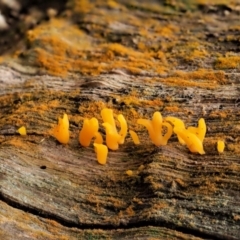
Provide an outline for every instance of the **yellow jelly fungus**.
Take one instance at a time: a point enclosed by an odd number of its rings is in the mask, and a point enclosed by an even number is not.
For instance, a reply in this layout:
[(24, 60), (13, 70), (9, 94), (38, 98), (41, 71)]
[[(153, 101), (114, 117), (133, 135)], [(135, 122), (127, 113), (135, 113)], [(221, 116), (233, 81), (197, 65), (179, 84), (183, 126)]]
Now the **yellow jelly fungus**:
[(121, 129), (119, 133), (117, 131), (113, 114), (113, 110), (111, 109), (105, 108), (101, 110), (101, 115), (103, 119), (103, 126), (105, 127), (106, 131), (106, 143), (109, 149), (114, 150), (118, 149), (118, 144), (123, 144), (125, 140), (125, 138), (127, 134), (128, 128), (126, 120), (122, 114), (118, 114), (117, 118), (120, 124)]
[(136, 145), (141, 143), (140, 142), (138, 135), (137, 134), (137, 133), (131, 130), (129, 130), (130, 135), (135, 145), (136, 143)]
[(154, 144), (156, 144), (155, 141), (155, 135), (153, 127), (151, 121), (146, 119), (139, 119), (138, 118), (137, 123), (146, 127), (148, 131), (148, 133), (150, 137), (150, 138)]
[(154, 112), (152, 119), (152, 125), (155, 132), (161, 132), (162, 128), (162, 116), (160, 112)]
[(198, 127), (188, 127), (187, 130), (196, 135), (201, 141), (202, 143), (204, 139), (206, 134), (206, 129), (207, 131), (205, 120), (202, 118), (200, 118), (198, 122)]
[(133, 171), (131, 170), (127, 170), (126, 173), (128, 176), (132, 176), (133, 175)]
[(117, 117), (117, 118), (120, 123), (121, 129), (119, 133), (119, 134), (121, 137), (119, 141), (119, 144), (123, 144), (125, 140), (125, 138), (127, 134), (128, 128), (126, 120), (122, 114), (119, 114)]
[(94, 136), (95, 138), (94, 143), (101, 144), (103, 143), (103, 139), (101, 134), (98, 132), (96, 132)]
[(97, 155), (97, 159), (98, 163), (103, 165), (106, 164), (108, 152), (108, 150), (107, 146), (102, 144), (94, 143), (93, 146), (94, 144), (95, 151)]
[(223, 153), (223, 152), (225, 148), (225, 142), (221, 140), (218, 140), (217, 145), (217, 149), (219, 153)]
[(202, 142), (196, 135), (185, 129), (178, 128), (174, 128), (174, 132), (183, 139), (190, 151), (194, 153), (205, 154), (204, 149), (203, 151), (203, 146)]
[(63, 117), (58, 119), (58, 124), (53, 130), (53, 134), (54, 136), (60, 143), (67, 144), (69, 141), (70, 136), (69, 131), (69, 122), (67, 114), (64, 114)]
[[(173, 117), (169, 116), (165, 118), (164, 121), (167, 122), (171, 122), (169, 123), (173, 124), (174, 128), (176, 128), (185, 129), (185, 125), (183, 121), (180, 119), (176, 117)], [(181, 144), (185, 145), (185, 143), (183, 139), (179, 136), (178, 135), (178, 139)]]
[(146, 127), (148, 131), (150, 138), (155, 145), (158, 146), (165, 145), (172, 134), (172, 128), (169, 127), (171, 127), (170, 124), (165, 125), (168, 129), (167, 133), (163, 136), (162, 133), (162, 126), (163, 126), (161, 113), (159, 112), (155, 112), (153, 115), (152, 122), (151, 120), (143, 119), (139, 119), (138, 118), (137, 123), (142, 125)]
[(206, 134), (207, 129), (205, 121), (203, 118), (200, 118), (198, 122), (198, 135), (199, 139), (203, 142), (204, 139)]
[(84, 119), (83, 127), (82, 128), (79, 134), (79, 141), (82, 146), (87, 147), (89, 146), (93, 137), (95, 137), (98, 131), (99, 126), (98, 121), (96, 118), (91, 118), (90, 120), (88, 119)]
[(198, 134), (198, 128), (196, 127), (191, 126), (187, 128), (188, 131), (196, 135)]
[(185, 125), (183, 121), (180, 119), (176, 117), (173, 117), (169, 116), (165, 118), (164, 117), (164, 121), (170, 122), (175, 126), (173, 127), (181, 128), (185, 129)]
[(109, 123), (117, 133), (115, 122), (113, 115), (113, 110), (111, 109), (105, 108), (101, 110), (101, 115), (104, 123)]
[(26, 128), (23, 126), (18, 129), (18, 133), (23, 136), (26, 135), (27, 135)]
[(106, 122), (102, 124), (105, 127), (106, 131), (106, 145), (107, 145), (109, 149), (113, 150), (117, 150), (119, 146), (119, 142), (121, 138), (121, 137), (116, 131), (114, 127), (107, 122)]
[(173, 129), (171, 125), (172, 124), (170, 124), (166, 122), (161, 125), (167, 127), (167, 133), (166, 131), (165, 135), (163, 135), (162, 141), (162, 145), (167, 145), (167, 143), (169, 139), (172, 135), (173, 131)]

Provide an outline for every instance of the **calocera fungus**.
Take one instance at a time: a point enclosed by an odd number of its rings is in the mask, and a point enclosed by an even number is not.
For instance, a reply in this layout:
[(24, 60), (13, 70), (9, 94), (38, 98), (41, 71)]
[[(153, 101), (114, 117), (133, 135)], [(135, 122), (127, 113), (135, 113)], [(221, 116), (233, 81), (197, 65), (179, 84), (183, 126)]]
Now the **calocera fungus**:
[(218, 140), (217, 143), (217, 150), (219, 153), (223, 153), (223, 152), (225, 148), (225, 142), (222, 140)]
[[(175, 127), (176, 128), (185, 129), (185, 125), (183, 121), (180, 119), (176, 117), (169, 116), (164, 119), (165, 122), (169, 122), (174, 126), (173, 129), (173, 131)], [(185, 143), (183, 139), (179, 136), (178, 135), (178, 139), (181, 144), (185, 145)]]
[(99, 126), (98, 121), (96, 118), (92, 118), (90, 119), (84, 119), (83, 127), (79, 133), (79, 141), (82, 146), (87, 147), (90, 145), (92, 138), (96, 137), (96, 143), (102, 143), (101, 141), (101, 137), (99, 136), (98, 131)]
[(204, 119), (200, 118), (198, 122), (198, 127), (194, 127), (190, 126), (186, 130), (184, 122), (180, 119), (175, 117), (166, 117), (163, 121), (169, 122), (174, 125), (173, 131), (177, 134), (178, 139), (180, 143), (185, 145), (185, 143), (191, 152), (196, 152), (201, 154), (205, 154), (204, 150), (203, 149), (203, 141), (205, 137), (206, 131), (206, 124)]
[(113, 110), (108, 108), (105, 108), (101, 110), (101, 115), (104, 123), (109, 123), (113, 128), (113, 130), (117, 132), (117, 131), (114, 118), (113, 114)]
[(130, 135), (135, 145), (136, 143), (136, 145), (140, 144), (140, 141), (138, 136), (136, 132), (131, 130), (129, 130)]
[(27, 132), (25, 126), (20, 127), (18, 130), (17, 130), (19, 134), (23, 136), (27, 135)]
[(102, 124), (105, 127), (106, 131), (106, 145), (107, 145), (109, 149), (113, 150), (117, 150), (119, 147), (119, 142), (121, 138), (121, 136), (116, 132), (118, 131), (115, 131), (114, 127), (107, 122), (106, 122)]
[[(206, 132), (206, 124), (203, 118), (199, 119), (197, 128), (191, 126), (186, 129), (184, 122), (180, 119), (175, 117), (169, 116), (163, 119), (160, 112), (154, 112), (152, 120), (144, 119), (138, 119), (137, 123), (146, 127), (148, 131), (151, 141), (157, 146), (161, 146), (166, 145), (173, 132), (177, 135), (180, 143), (186, 144), (190, 151), (194, 153), (205, 154), (203, 147), (203, 142)], [(108, 148), (112, 150), (116, 150), (119, 148), (119, 144), (124, 144), (128, 129), (127, 121), (122, 114), (116, 115), (120, 125), (120, 132), (117, 131), (112, 109), (105, 108), (100, 112), (103, 120), (103, 126), (106, 132), (106, 145), (103, 144), (103, 139), (101, 134), (99, 131), (99, 124), (97, 118), (84, 119), (83, 126), (79, 134), (79, 141), (82, 146), (86, 147), (90, 146), (92, 139), (95, 138), (93, 145), (97, 155), (97, 159), (100, 164), (106, 164), (108, 152)], [(63, 114), (63, 118), (59, 118), (57, 126), (53, 129), (53, 136), (61, 143), (65, 144), (69, 142), (69, 122), (67, 114)], [(136, 132), (129, 130), (132, 139), (135, 144), (140, 144), (139, 138)], [(219, 153), (223, 153), (225, 145), (224, 141), (219, 140), (217, 143), (217, 149)], [(22, 127), (17, 130), (22, 135), (26, 135), (26, 127)], [(129, 169), (126, 173), (130, 176), (133, 172)]]
[(123, 115), (121, 114), (118, 115), (117, 118), (120, 124), (120, 128), (121, 127), (119, 134), (117, 131), (115, 122), (112, 109), (105, 108), (103, 110), (102, 108), (101, 114), (104, 123), (102, 125), (105, 127), (106, 131), (106, 143), (109, 149), (110, 148), (112, 150), (117, 150), (119, 146), (119, 144), (123, 144), (124, 143), (128, 128), (127, 123)]
[(167, 145), (167, 143), (169, 139), (173, 133), (173, 129), (171, 125), (171, 124), (168, 123), (168, 122), (164, 122), (163, 121), (162, 126), (165, 126), (167, 128), (167, 132), (164, 134), (162, 140), (162, 144), (160, 145)]
[(53, 133), (54, 136), (60, 143), (67, 144), (69, 141), (70, 136), (69, 131), (69, 122), (67, 114), (64, 113), (63, 118), (59, 118), (58, 123), (58, 124), (55, 128), (54, 126)]
[(120, 130), (119, 134), (121, 137), (119, 141), (119, 144), (123, 144), (125, 140), (125, 138), (127, 134), (128, 128), (126, 120), (122, 114), (119, 114), (117, 117), (118, 120), (120, 124), (121, 129)]
[(106, 164), (108, 152), (108, 150), (107, 146), (102, 144), (94, 143), (93, 146), (94, 144), (95, 151), (97, 155), (97, 159), (98, 163), (103, 165)]
[(177, 136), (181, 137), (186, 144), (190, 151), (194, 153), (205, 154), (203, 147), (203, 144), (201, 140), (193, 133), (186, 129), (178, 128), (174, 128), (174, 132), (178, 135)]
[(163, 121), (170, 122), (175, 126), (173, 127), (181, 128), (185, 129), (185, 125), (183, 121), (180, 119), (176, 117), (169, 116), (163, 119), (165, 120)]
[(133, 171), (131, 170), (127, 170), (126, 173), (128, 176), (133, 176)]
[(198, 127), (192, 127), (192, 126), (187, 128), (188, 132), (189, 130), (190, 132), (195, 134), (201, 141), (202, 143), (204, 139), (206, 134), (206, 129), (207, 131), (205, 120), (202, 118), (200, 118), (198, 122)]
[(94, 143), (102, 144), (103, 143), (103, 139), (101, 133), (97, 132), (96, 132), (94, 136), (95, 138)]
[[(142, 125), (146, 127), (148, 131), (150, 138), (155, 145), (157, 146), (166, 145), (168, 140), (171, 137), (172, 133), (172, 128), (170, 124), (163, 123), (162, 120), (162, 116), (160, 112), (155, 112), (153, 115), (153, 116), (152, 120), (143, 119), (139, 119), (138, 118), (137, 123)], [(162, 126), (164, 125), (166, 126), (168, 130), (167, 131), (163, 136), (162, 131)]]

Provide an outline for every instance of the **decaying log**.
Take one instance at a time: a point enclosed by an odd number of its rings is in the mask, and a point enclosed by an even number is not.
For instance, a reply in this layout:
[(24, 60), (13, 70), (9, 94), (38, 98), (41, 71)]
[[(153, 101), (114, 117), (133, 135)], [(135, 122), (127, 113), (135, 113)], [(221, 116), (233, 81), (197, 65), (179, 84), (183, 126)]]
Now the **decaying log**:
[[(239, 44), (240, 40), (239, 9), (238, 3), (204, 5), (185, 1), (173, 4), (169, 1), (162, 5), (154, 0), (143, 3), (136, 1), (90, 1), (70, 0), (63, 14), (42, 23), (26, 33), (25, 47), (16, 51), (14, 55), (1, 57), (0, 70), (0, 239), (211, 239), (240, 239), (240, 233), (240, 65)], [(93, 147), (86, 148), (79, 146), (78, 137), (84, 118), (96, 117), (101, 121), (100, 110), (105, 107), (113, 108), (115, 114), (122, 113), (126, 118), (130, 128), (139, 133), (141, 145), (134, 145), (129, 135), (118, 151), (110, 151), (106, 165), (102, 166), (97, 163)], [(205, 155), (190, 153), (186, 146), (180, 145), (174, 135), (166, 146), (157, 147), (152, 144), (146, 130), (136, 123), (138, 118), (151, 118), (154, 111), (160, 111), (164, 117), (169, 116), (179, 117), (189, 126), (196, 126), (198, 119), (203, 117), (207, 124), (207, 133), (204, 142)], [(51, 130), (63, 113), (67, 113), (70, 120), (71, 143), (65, 145), (60, 144), (52, 137)], [(216, 149), (216, 142), (220, 139), (225, 141), (227, 149), (220, 155)], [(27, 136), (20, 136), (16, 130), (23, 125), (27, 127)], [(126, 174), (127, 169), (133, 171), (132, 177)], [(104, 133), (102, 125), (99, 130)]]

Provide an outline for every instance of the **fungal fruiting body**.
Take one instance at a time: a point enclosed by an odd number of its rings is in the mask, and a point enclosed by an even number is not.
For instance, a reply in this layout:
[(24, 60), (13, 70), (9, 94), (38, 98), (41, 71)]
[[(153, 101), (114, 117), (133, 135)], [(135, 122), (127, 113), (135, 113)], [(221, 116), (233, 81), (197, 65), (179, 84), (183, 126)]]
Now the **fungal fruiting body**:
[(131, 130), (129, 130), (130, 135), (135, 145), (136, 143), (136, 145), (140, 144), (140, 141), (138, 136), (136, 132)]
[(69, 122), (67, 114), (65, 114), (64, 113), (63, 118), (59, 118), (58, 123), (58, 125), (53, 129), (53, 133), (54, 137), (61, 143), (66, 144), (69, 142), (70, 133), (69, 135)]
[(128, 128), (126, 120), (122, 114), (119, 114), (117, 117), (118, 120), (120, 124), (121, 129), (120, 130), (119, 134), (121, 137), (119, 141), (119, 144), (123, 144), (125, 142), (125, 138), (127, 134)]
[(131, 170), (127, 170), (126, 173), (128, 176), (132, 176), (133, 175), (133, 171)]
[(102, 144), (103, 143), (103, 139), (101, 134), (98, 132), (96, 132), (94, 136), (95, 138), (94, 143)]
[(225, 146), (225, 142), (221, 140), (218, 140), (217, 145), (217, 150), (219, 153), (223, 153)]
[(162, 116), (160, 112), (154, 112), (152, 119), (152, 124), (154, 131), (159, 132), (161, 132), (162, 128)]
[(120, 129), (121, 127), (119, 134), (117, 131), (113, 114), (113, 112), (111, 109), (105, 108), (103, 110), (102, 108), (101, 114), (104, 123), (102, 124), (105, 128), (106, 132), (106, 143), (109, 149), (110, 148), (112, 150), (116, 150), (119, 148), (119, 144), (123, 144), (124, 143), (128, 128), (127, 123), (123, 115), (121, 114), (118, 115), (117, 118), (120, 124)]
[(121, 138), (121, 136), (115, 131), (114, 127), (107, 122), (106, 122), (102, 124), (105, 127), (106, 131), (106, 143), (109, 149), (110, 148), (112, 150), (117, 150), (119, 147), (119, 142)]
[(207, 131), (205, 120), (202, 118), (200, 118), (198, 122), (198, 127), (188, 127), (187, 130), (194, 134), (199, 138), (202, 143), (204, 139), (206, 134), (206, 129)]
[(165, 135), (163, 135), (162, 141), (162, 145), (167, 145), (167, 143), (173, 132), (173, 128), (172, 127), (168, 122), (164, 122), (163, 124), (162, 122), (162, 126), (168, 127), (167, 128), (167, 133), (166, 131)]
[[(159, 114), (155, 114), (154, 112), (155, 118), (153, 115), (154, 123), (153, 125), (153, 120), (142, 119), (138, 119), (137, 122), (137, 123), (146, 127), (151, 140), (156, 146), (160, 146), (162, 141), (162, 137), (160, 133), (161, 125), (161, 116), (158, 122), (157, 119), (159, 116)], [(155, 126), (155, 130), (154, 128)], [(157, 133), (158, 131), (158, 135)]]
[[(170, 122), (174, 127), (175, 128), (185, 129), (185, 125), (183, 121), (180, 119), (176, 117), (169, 116), (164, 119), (165, 122)], [(181, 144), (185, 145), (185, 141), (179, 136), (178, 135), (178, 139)]]
[[(183, 121), (178, 118), (169, 116), (163, 119), (160, 112), (154, 112), (152, 120), (144, 119), (138, 119), (137, 123), (144, 126), (148, 131), (149, 136), (152, 142), (157, 146), (167, 145), (169, 139), (174, 132), (177, 136), (180, 143), (186, 144), (190, 151), (194, 153), (205, 154), (203, 147), (203, 143), (205, 136), (207, 130), (205, 120), (202, 118), (199, 119), (197, 128), (191, 126), (186, 129)], [(106, 164), (108, 152), (108, 148), (112, 150), (116, 150), (119, 148), (119, 144), (124, 144), (126, 136), (128, 132), (128, 125), (126, 120), (122, 114), (116, 115), (120, 126), (120, 131), (117, 130), (112, 109), (104, 108), (101, 112), (103, 122), (102, 126), (105, 128), (106, 136), (106, 140), (105, 138), (106, 145), (103, 144), (103, 138), (99, 131), (99, 123), (96, 118), (84, 119), (83, 126), (79, 134), (79, 141), (82, 146), (86, 147), (90, 146), (92, 139), (95, 138), (93, 145), (97, 155), (97, 159), (100, 164)], [(61, 143), (65, 144), (69, 142), (69, 122), (67, 114), (63, 114), (63, 118), (59, 118), (57, 126), (53, 129), (53, 136)], [(139, 138), (136, 132), (129, 130), (132, 139), (135, 144), (140, 144)], [(217, 143), (217, 149), (220, 154), (224, 151), (225, 143), (219, 140)], [(17, 130), (22, 135), (26, 135), (26, 127), (22, 127)], [(129, 169), (126, 173), (130, 176), (133, 172)]]
[(180, 119), (176, 117), (169, 116), (163, 119), (165, 120), (163, 121), (170, 122), (175, 126), (173, 127), (181, 128), (185, 129), (185, 125), (183, 121)]
[(139, 119), (138, 118), (137, 123), (142, 125), (146, 127), (148, 131), (150, 138), (155, 145), (157, 146), (166, 145), (169, 138), (171, 137), (172, 133), (172, 128), (170, 124), (164, 124), (167, 128), (168, 129), (166, 134), (164, 135), (162, 135), (162, 126), (163, 126), (161, 113), (159, 112), (155, 112), (153, 115), (152, 122), (151, 120), (143, 119)]
[(89, 146), (93, 137), (96, 137), (98, 143), (101, 143), (101, 139), (99, 135), (98, 134), (97, 135), (99, 126), (98, 121), (96, 118), (91, 118), (90, 120), (88, 119), (84, 119), (83, 127), (82, 128), (79, 134), (79, 141), (82, 146), (87, 147)]
[(113, 127), (114, 131), (116, 131), (117, 133), (115, 122), (113, 115), (113, 110), (111, 109), (105, 108), (101, 110), (101, 115), (104, 123), (108, 123)]
[(206, 134), (207, 129), (205, 121), (203, 118), (200, 118), (198, 122), (198, 134), (197, 134), (200, 140), (203, 142), (204, 139)]
[(23, 136), (27, 135), (26, 128), (23, 126), (21, 127), (17, 130), (19, 134)]
[(154, 132), (152, 124), (150, 120), (144, 119), (138, 119), (137, 121), (137, 125), (138, 124), (142, 125), (147, 128), (148, 132), (149, 135), (151, 140), (154, 141)]
[(194, 153), (205, 154), (203, 147), (203, 144), (201, 140), (193, 133), (186, 129), (178, 128), (174, 128), (174, 132), (183, 139), (190, 151)]
[(106, 164), (108, 152), (108, 150), (107, 146), (102, 144), (94, 143), (93, 146), (94, 144), (95, 151), (97, 155), (97, 159), (98, 163), (103, 165)]

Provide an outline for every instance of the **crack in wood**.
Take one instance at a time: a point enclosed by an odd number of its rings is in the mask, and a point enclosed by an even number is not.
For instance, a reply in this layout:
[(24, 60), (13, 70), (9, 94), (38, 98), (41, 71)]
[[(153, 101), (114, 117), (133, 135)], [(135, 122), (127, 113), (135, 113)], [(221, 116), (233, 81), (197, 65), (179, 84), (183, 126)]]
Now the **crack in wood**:
[[(34, 207), (28, 206), (21, 204), (5, 195), (0, 191), (0, 200), (4, 202), (8, 205), (14, 208), (39, 217), (53, 220), (66, 227), (71, 228), (76, 228), (82, 230), (92, 230), (96, 229), (109, 230), (109, 231), (114, 230), (126, 229), (146, 227), (150, 226), (157, 227), (164, 227), (168, 229), (174, 230), (185, 234), (189, 234), (196, 237), (205, 239), (226, 240), (226, 238), (221, 235), (217, 233), (213, 234), (209, 234), (201, 232), (200, 230), (183, 227), (178, 226), (167, 222), (163, 220), (162, 221), (151, 219), (147, 221), (142, 221), (126, 224), (128, 225), (121, 224), (118, 226), (109, 225), (93, 224), (77, 224), (73, 221), (69, 221), (56, 215), (42, 210), (43, 209), (38, 209)], [(236, 238), (227, 238), (230, 240)]]

